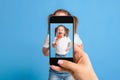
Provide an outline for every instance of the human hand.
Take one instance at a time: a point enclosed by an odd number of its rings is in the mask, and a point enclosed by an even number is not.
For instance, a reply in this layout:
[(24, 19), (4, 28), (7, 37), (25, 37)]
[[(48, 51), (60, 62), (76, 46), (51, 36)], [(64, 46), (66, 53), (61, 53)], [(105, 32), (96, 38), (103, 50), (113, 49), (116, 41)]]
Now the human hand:
[(69, 50), (68, 46), (65, 51), (68, 52), (66, 51), (70, 51)]
[(58, 44), (59, 39), (58, 38), (55, 42), (55, 46), (59, 45)]
[(50, 67), (54, 70), (59, 71), (67, 71), (71, 73), (75, 79), (76, 80), (98, 80), (98, 79), (92, 67), (91, 63), (87, 54), (81, 49), (76, 45), (74, 45), (74, 49), (75, 53), (74, 51), (75, 57), (75, 63), (69, 61), (63, 60), (59, 60), (58, 63), (61, 67), (51, 65), (53, 66)]
[(54, 41), (52, 45), (55, 49), (56, 48), (58, 44), (58, 40), (57, 38), (55, 42)]

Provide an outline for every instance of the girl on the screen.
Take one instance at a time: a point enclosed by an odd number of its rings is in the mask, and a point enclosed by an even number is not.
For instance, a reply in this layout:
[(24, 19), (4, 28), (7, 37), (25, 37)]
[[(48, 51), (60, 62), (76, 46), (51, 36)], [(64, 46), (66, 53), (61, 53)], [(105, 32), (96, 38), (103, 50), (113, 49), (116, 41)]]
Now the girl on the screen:
[(53, 47), (56, 48), (56, 52), (55, 57), (67, 57), (67, 55), (69, 51), (70, 47), (71, 49), (72, 43), (68, 35), (69, 33), (69, 29), (67, 28), (63, 25), (60, 25), (56, 27), (55, 30), (55, 36), (54, 40), (52, 44)]

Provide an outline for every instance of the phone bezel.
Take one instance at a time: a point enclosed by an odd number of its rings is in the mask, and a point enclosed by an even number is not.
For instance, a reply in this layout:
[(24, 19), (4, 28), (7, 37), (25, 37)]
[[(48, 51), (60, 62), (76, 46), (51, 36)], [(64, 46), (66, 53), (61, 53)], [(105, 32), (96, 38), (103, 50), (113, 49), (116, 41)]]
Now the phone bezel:
[[(51, 36), (50, 29), (50, 24), (53, 23), (72, 23), (73, 25), (73, 43), (72, 41), (73, 48), (73, 52), (74, 52), (74, 22), (73, 16), (50, 16), (49, 19), (49, 47), (50, 45), (51, 40), (50, 42), (51, 39), (50, 34)], [(63, 58), (54, 58), (52, 57), (51, 59), (51, 50), (50, 52), (51, 48), (50, 46), (49, 49), (49, 61), (50, 65), (53, 65), (60, 66), (57, 64), (58, 60), (65, 60), (72, 61), (73, 63), (74, 59), (74, 53), (73, 54), (73, 57)]]

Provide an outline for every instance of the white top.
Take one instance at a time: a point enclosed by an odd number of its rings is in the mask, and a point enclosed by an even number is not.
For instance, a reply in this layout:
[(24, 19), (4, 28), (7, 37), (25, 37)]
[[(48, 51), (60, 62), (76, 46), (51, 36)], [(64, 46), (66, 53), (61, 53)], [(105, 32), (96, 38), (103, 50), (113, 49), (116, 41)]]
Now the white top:
[[(75, 34), (74, 35), (74, 43), (78, 45), (81, 45), (82, 43), (82, 41), (77, 33)], [(43, 47), (48, 48), (49, 48), (49, 34), (48, 34), (43, 46)]]
[(74, 35), (74, 43), (78, 45), (84, 44), (83, 43), (81, 39), (77, 33), (75, 34)]
[[(64, 55), (68, 53), (70, 51), (64, 51), (67, 49), (68, 45), (71, 41), (69, 37), (63, 37), (59, 39), (58, 42), (57, 46), (56, 47), (56, 54)], [(55, 41), (56, 43), (57, 37), (55, 37), (53, 43), (54, 45)]]

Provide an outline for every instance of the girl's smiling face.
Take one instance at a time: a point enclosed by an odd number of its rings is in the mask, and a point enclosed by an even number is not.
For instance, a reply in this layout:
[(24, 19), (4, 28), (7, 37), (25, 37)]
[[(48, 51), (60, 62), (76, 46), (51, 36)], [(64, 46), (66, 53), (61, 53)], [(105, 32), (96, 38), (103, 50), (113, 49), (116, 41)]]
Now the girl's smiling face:
[(58, 27), (57, 33), (63, 36), (65, 35), (65, 28), (63, 26), (59, 26), (61, 27)]

